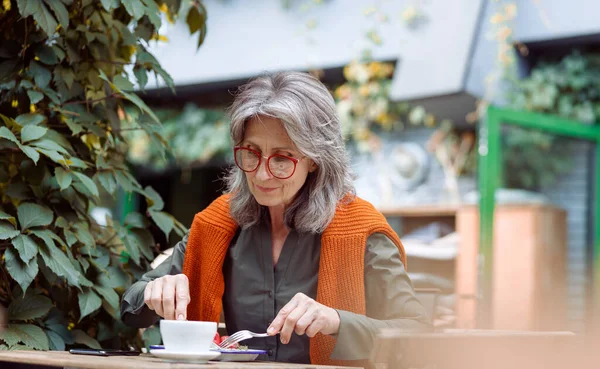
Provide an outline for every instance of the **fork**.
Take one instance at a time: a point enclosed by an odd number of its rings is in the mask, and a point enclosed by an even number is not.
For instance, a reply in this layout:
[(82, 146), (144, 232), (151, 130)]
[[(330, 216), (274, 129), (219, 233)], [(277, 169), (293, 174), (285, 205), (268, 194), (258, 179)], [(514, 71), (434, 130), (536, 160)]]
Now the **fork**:
[(235, 333), (227, 338), (219, 344), (219, 348), (226, 348), (231, 345), (247, 339), (258, 337), (265, 337), (270, 336), (266, 333), (255, 333), (248, 330), (242, 330)]

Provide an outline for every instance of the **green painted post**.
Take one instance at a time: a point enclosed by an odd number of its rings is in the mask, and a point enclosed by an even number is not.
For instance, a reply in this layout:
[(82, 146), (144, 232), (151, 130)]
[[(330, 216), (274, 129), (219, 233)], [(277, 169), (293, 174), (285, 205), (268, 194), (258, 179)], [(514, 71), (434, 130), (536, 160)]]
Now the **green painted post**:
[(479, 180), (480, 202), (479, 214), (480, 222), (479, 273), (479, 296), (477, 325), (482, 328), (487, 328), (491, 326), (493, 312), (491, 308), (492, 295), (493, 257), (493, 233), (495, 198), (495, 192), (498, 186), (501, 172), (500, 144), (501, 140), (500, 129), (500, 116), (495, 109), (490, 107), (487, 113), (487, 119), (480, 131), (479, 154)]
[(592, 301), (591, 308), (593, 309), (592, 314), (592, 326), (598, 331), (594, 333), (600, 335), (600, 137), (597, 137), (596, 145), (595, 149), (596, 153), (595, 164), (595, 202), (594, 207), (593, 254), (593, 276)]
[(593, 243), (593, 259), (591, 267), (593, 272), (592, 307), (595, 311), (596, 326), (600, 329), (600, 147), (600, 124), (585, 124), (555, 116), (538, 113), (518, 111), (490, 106), (488, 109), (486, 122), (481, 127), (479, 137), (479, 163), (480, 217), (480, 272), (479, 277), (480, 297), (478, 324), (481, 327), (490, 327), (492, 313), (491, 308), (493, 265), (493, 234), (495, 195), (495, 191), (502, 182), (501, 161), (500, 129), (502, 124), (509, 124), (559, 135), (591, 141), (596, 143), (595, 188), (594, 218)]

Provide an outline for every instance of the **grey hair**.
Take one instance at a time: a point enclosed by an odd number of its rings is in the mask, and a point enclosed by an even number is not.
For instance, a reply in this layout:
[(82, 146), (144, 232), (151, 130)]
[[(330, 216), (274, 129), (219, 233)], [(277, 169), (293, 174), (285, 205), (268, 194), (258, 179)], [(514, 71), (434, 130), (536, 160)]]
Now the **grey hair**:
[[(240, 87), (228, 112), (231, 119), (230, 134), (235, 145), (244, 140), (245, 125), (250, 119), (261, 116), (271, 117), (280, 120), (286, 132), (301, 153), (314, 161), (318, 168), (308, 175), (305, 183), (293, 201), (285, 210), (284, 219), (286, 225), (300, 232), (322, 233), (332, 220), (339, 202), (344, 199), (351, 200), (355, 194), (349, 156), (345, 148), (340, 122), (333, 97), (327, 89), (319, 80), (307, 73), (295, 72), (279, 72), (258, 77)], [(255, 199), (249, 189), (244, 172), (234, 165), (225, 176), (226, 190), (231, 193), (230, 204), (230, 214), (241, 227), (246, 228), (259, 223), (265, 210)]]

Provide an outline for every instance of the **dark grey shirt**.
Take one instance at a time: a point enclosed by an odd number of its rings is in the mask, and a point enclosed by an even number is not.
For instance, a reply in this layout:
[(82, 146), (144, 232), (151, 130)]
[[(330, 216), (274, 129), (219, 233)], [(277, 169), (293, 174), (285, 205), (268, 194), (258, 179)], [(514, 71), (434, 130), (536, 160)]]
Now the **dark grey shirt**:
[[(279, 311), (296, 293), (301, 292), (314, 299), (317, 290), (321, 235), (291, 231), (284, 244), (277, 265), (273, 265), (270, 230), (264, 222), (260, 225), (239, 231), (229, 247), (223, 268), (225, 287), (223, 299), (223, 310), (228, 334), (245, 328), (255, 332), (264, 332)], [(375, 233), (368, 238), (365, 256), (365, 276), (366, 316), (337, 309), (340, 316), (340, 325), (331, 359), (357, 360), (369, 358), (375, 336), (380, 328), (398, 328), (408, 331), (431, 331), (430, 319), (415, 295), (396, 246), (386, 235)], [(157, 322), (159, 317), (144, 304), (144, 288), (149, 281), (165, 275), (181, 273), (187, 240), (187, 235), (175, 247), (172, 255), (154, 270), (147, 273), (124, 293), (121, 308), (123, 323), (136, 327), (147, 327)], [(258, 359), (274, 361), (309, 363), (309, 337), (293, 334), (288, 345), (281, 344), (277, 336), (247, 340), (242, 343), (250, 347), (268, 349), (270, 354)]]

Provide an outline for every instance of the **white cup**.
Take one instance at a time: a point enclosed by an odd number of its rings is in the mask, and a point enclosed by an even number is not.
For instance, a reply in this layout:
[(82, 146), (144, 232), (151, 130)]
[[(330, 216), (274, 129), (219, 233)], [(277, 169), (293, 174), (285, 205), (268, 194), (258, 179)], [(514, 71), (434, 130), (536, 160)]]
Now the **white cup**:
[(196, 353), (209, 351), (214, 337), (217, 330), (217, 322), (195, 321), (165, 320), (160, 320), (160, 331), (165, 349), (169, 351), (177, 352)]

